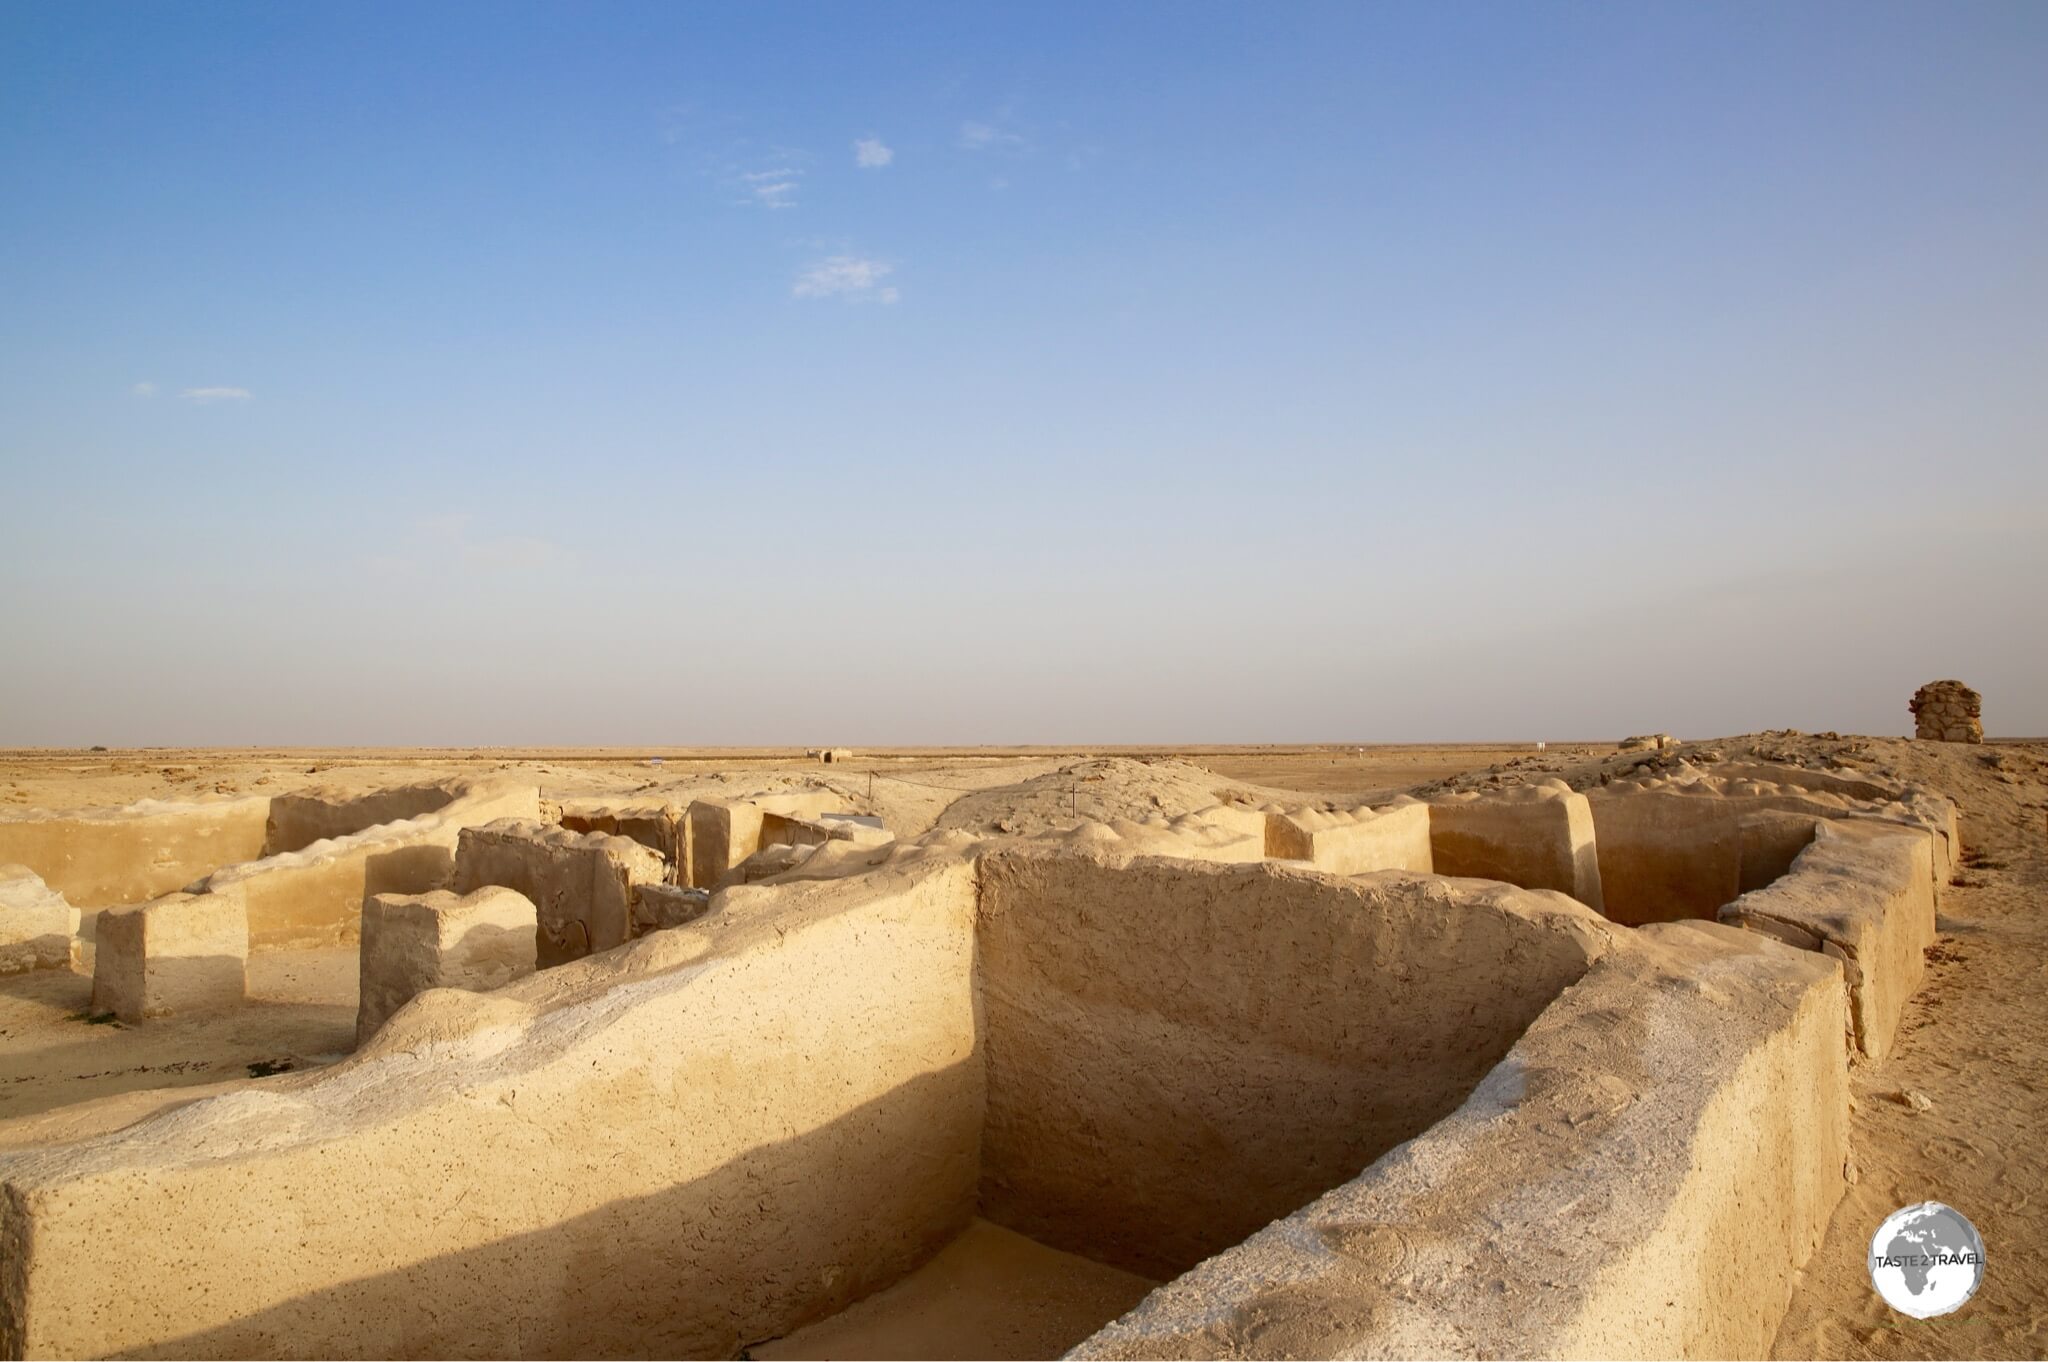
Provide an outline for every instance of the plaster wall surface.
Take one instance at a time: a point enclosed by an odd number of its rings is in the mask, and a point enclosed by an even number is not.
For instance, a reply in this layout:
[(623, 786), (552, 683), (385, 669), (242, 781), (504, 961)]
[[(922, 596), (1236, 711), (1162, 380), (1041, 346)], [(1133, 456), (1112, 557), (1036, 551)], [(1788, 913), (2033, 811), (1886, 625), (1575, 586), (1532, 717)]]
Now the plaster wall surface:
[(1146, 857), (1125, 865), (1102, 855), (997, 852), (982, 861), (980, 956), (989, 1090), (981, 1188), (984, 1215), (1043, 1243), (1151, 1277), (1171, 1275), (1287, 1213), (1455, 1108), (1542, 1008), (1583, 973), (1614, 931), (1587, 908), (1553, 894), (1391, 873), (1346, 879), (1268, 864), (1212, 865)]
[(1799, 1270), (1815, 1250), (1844, 1187), (1849, 1107), (1839, 963), (1714, 923), (1656, 925), (1614, 945), (1538, 1019), (1455, 1113), (1328, 1194), (1165, 1286), (1075, 1350), (1078, 1357), (1346, 1356), (1735, 1357), (1767, 1355)]
[(361, 906), (367, 896), (379, 893), (419, 894), (448, 886), (454, 875), (456, 846), (462, 829), (507, 817), (535, 818), (538, 813), (538, 789), (501, 781), (478, 781), (441, 808), (415, 818), (377, 826), (215, 872), (194, 887), (205, 896), (237, 896), (247, 917), (250, 944), (258, 947), (344, 943), (357, 940)]
[(1559, 782), (1498, 795), (1449, 796), (1429, 806), (1430, 842), (1435, 874), (1498, 880), (1528, 888), (1556, 890), (1600, 911), (1604, 906), (1592, 811), (1586, 797)]
[[(1671, 775), (1620, 782), (1590, 793), (1603, 872), (1627, 878), (1624, 897), (1648, 882), (1655, 892), (1623, 911), (1656, 912), (1655, 896), (1668, 889), (1653, 870), (1644, 875), (1644, 858), (1655, 859), (1662, 841), (1657, 828), (1690, 821), (1702, 843), (1726, 838), (1718, 821), (1767, 812), (1799, 814), (1817, 818), (1868, 820), (1918, 830), (1934, 839), (1929, 877), (1937, 893), (1950, 877), (1959, 846), (1955, 807), (1950, 800), (1922, 787), (1889, 783), (1854, 772), (1827, 771), (1773, 764), (1728, 763), (1703, 769), (1687, 767)], [(1677, 806), (1625, 805), (1645, 795), (1667, 800), (1699, 800), (1709, 807), (1692, 811)], [(1725, 860), (1710, 869), (1716, 894), (1724, 889)], [(1613, 899), (1616, 886), (1607, 883), (1605, 892)], [(1696, 910), (1678, 916), (1702, 916)]]
[(844, 797), (830, 790), (784, 792), (732, 799), (703, 799), (692, 801), (687, 810), (689, 873), (688, 885), (716, 889), (729, 871), (762, 849), (764, 821), (770, 814), (799, 819), (815, 819), (818, 815), (839, 809), (845, 803)]
[(130, 1023), (162, 1015), (210, 1010), (240, 1005), (245, 997), (248, 931), (238, 895), (217, 896), (176, 893), (142, 904), (111, 908), (100, 913), (91, 1005), (95, 1011), (112, 1013)]
[(758, 851), (762, 811), (759, 806), (743, 800), (694, 800), (687, 809), (690, 864), (689, 885), (715, 889), (728, 871)]
[(1811, 844), (1824, 820), (1811, 815), (1770, 810), (1760, 810), (1743, 814), (1737, 820), (1738, 864), (1738, 890), (1744, 894), (1765, 888), (1789, 872), (1798, 855)]
[(79, 912), (26, 866), (0, 863), (0, 974), (12, 974), (38, 969), (69, 969), (75, 960)]
[[(1865, 820), (1911, 830), (1924, 838), (1940, 837), (1938, 830), (1827, 796), (1776, 793), (1752, 795), (1649, 788), (1591, 797), (1605, 910), (1611, 919), (1630, 925), (1687, 919), (1713, 920), (1724, 904), (1782, 874), (1811, 836), (1816, 819)], [(1929, 885), (1935, 884), (1930, 862)]]
[(51, 813), (33, 812), (0, 814), (0, 862), (26, 865), (77, 908), (88, 909), (144, 901), (188, 886), (218, 868), (262, 855), (269, 800), (260, 797), (187, 803), (148, 800), (120, 809)]
[(1657, 791), (1643, 791), (1592, 800), (1605, 913), (1613, 920), (1631, 926), (1654, 922), (1713, 918), (1720, 907), (1741, 893), (1739, 816), (1747, 810), (1735, 802)]
[(326, 790), (314, 790), (273, 796), (270, 801), (263, 854), (267, 856), (300, 850), (315, 842), (348, 836), (379, 824), (411, 820), (436, 811), (457, 799), (464, 792), (463, 782), (451, 781), (390, 787), (357, 794)]
[[(865, 874), (725, 889), (704, 918), (484, 994), (431, 988), (397, 1011), (350, 1061), (210, 1097), (59, 1146), (0, 1153), (0, 1355), (729, 1355), (827, 1316), (906, 1276), (979, 1214), (1041, 1242), (1155, 1278), (1190, 1269), (1083, 1348), (1102, 1355), (1751, 1355), (1763, 1350), (1843, 1185), (1850, 1016), (1841, 956), (1706, 922), (1623, 931), (1563, 894), (1484, 881), (1132, 856), (1083, 827), (1054, 845), (976, 853), (960, 834), (873, 853)], [(1247, 839), (1198, 820), (1133, 827), (1159, 845)], [(1876, 822), (1839, 839), (1930, 850), (1928, 835)], [(1911, 886), (1926, 866), (1910, 856), (1887, 873)]]
[(368, 1040), (390, 1015), (425, 990), (442, 986), (489, 992), (535, 970), (536, 912), (532, 902), (514, 890), (493, 886), (460, 896), (445, 890), (422, 895), (373, 895), (363, 905), (359, 963), (358, 1046)]
[(623, 944), (634, 935), (634, 904), (639, 886), (661, 886), (668, 874), (660, 855), (629, 838), (601, 833), (576, 833), (561, 827), (513, 818), (462, 831), (454, 879), (457, 893), (468, 894), (492, 885), (508, 887), (530, 900), (537, 910), (537, 962), (546, 969)]
[(1408, 800), (1385, 808), (1334, 812), (1311, 809), (1269, 814), (1266, 825), (1266, 855), (1277, 858), (1306, 861), (1316, 869), (1340, 875), (1399, 869), (1428, 875), (1433, 869), (1428, 805)]
[(1822, 823), (1810, 845), (1800, 853), (1785, 876), (1724, 906), (1721, 920), (1774, 936), (1803, 949), (1821, 951), (1842, 961), (1849, 995), (1849, 1015), (1856, 1047), (1875, 1063), (1888, 1055), (1907, 1001), (1918, 989), (1925, 972), (1925, 950), (1936, 942), (1936, 908), (1928, 870), (1933, 843), (1926, 835), (1881, 823), (1846, 821)]
[(819, 846), (831, 841), (850, 841), (865, 846), (882, 846), (894, 840), (894, 835), (885, 828), (841, 814), (823, 814), (812, 816), (764, 812), (760, 837), (761, 848), (774, 845)]
[(689, 869), (689, 822), (685, 807), (677, 804), (619, 805), (589, 801), (564, 801), (558, 820), (561, 826), (573, 832), (600, 832), (629, 838), (660, 854), (668, 862), (667, 883), (685, 883)]
[(364, 1051), (334, 1067), (194, 1102), (111, 1134), (0, 1159), (0, 1351), (10, 1356), (725, 1356), (824, 1316), (905, 1275), (960, 1231), (973, 1215), (984, 1091), (973, 991), (974, 869), (952, 859), (852, 880), (733, 891), (712, 917), (487, 994), (431, 990), (392, 1018)]

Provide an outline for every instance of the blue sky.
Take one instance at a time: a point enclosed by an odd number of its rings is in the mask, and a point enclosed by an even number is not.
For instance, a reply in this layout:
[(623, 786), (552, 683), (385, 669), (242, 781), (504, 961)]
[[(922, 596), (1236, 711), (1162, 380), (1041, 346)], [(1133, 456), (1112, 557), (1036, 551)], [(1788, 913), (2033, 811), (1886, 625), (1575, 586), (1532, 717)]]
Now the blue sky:
[(0, 743), (878, 743), (1497, 739), (1802, 727), (1898, 733), (1914, 685), (1953, 674), (1983, 688), (1992, 731), (2048, 734), (2048, 7), (2017, 5), (178, 6), (9, 3), (0, 19)]

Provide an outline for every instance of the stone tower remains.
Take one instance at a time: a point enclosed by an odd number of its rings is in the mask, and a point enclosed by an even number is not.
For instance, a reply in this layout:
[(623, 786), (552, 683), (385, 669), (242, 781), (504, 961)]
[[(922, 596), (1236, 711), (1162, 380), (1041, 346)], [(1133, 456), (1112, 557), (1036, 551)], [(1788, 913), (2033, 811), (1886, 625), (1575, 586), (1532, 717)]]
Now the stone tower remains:
[(1979, 744), (1983, 742), (1980, 694), (1955, 679), (1935, 681), (1921, 687), (1915, 694), (1909, 707), (1916, 719), (1916, 739)]

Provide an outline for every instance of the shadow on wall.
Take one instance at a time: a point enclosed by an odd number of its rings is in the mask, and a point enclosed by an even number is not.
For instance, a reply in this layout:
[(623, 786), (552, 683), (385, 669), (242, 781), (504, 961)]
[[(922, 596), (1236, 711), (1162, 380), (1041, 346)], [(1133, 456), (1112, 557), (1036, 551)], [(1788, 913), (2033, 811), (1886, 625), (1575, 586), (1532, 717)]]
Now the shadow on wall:
[[(979, 1055), (948, 1070), (922, 1075), (808, 1133), (755, 1148), (701, 1177), (655, 1194), (624, 1199), (549, 1227), (284, 1300), (214, 1329), (158, 1338), (114, 1357), (725, 1357), (829, 1315), (909, 1274), (964, 1229), (974, 1212), (976, 1150), (957, 1133), (980, 1114), (958, 1110), (978, 1088)], [(466, 1180), (429, 1175), (423, 1168), (416, 1213), (427, 1221), (462, 1213)], [(285, 1203), (265, 1215), (275, 1224), (289, 1223), (291, 1201), (332, 1197), (332, 1187), (273, 1188)], [(550, 1170), (502, 1168), (481, 1176), (546, 1179)], [(148, 1293), (137, 1291), (122, 1307), (147, 1313)], [(517, 1294), (477, 1286), (520, 1282)]]
[(1589, 913), (1505, 888), (1462, 887), (1394, 871), (1343, 880), (1259, 864), (1216, 866), (1154, 859), (1118, 866), (1084, 858), (996, 854), (983, 860), (976, 951), (989, 1082), (981, 1193), (983, 1215), (1048, 1245), (1153, 1278), (1171, 1277), (1295, 1209), (1455, 1110), (1540, 1013), (1587, 971), (1605, 939)]
[(419, 894), (453, 884), (456, 865), (455, 848), (435, 845), (401, 846), (389, 851), (371, 854), (366, 858), (364, 898), (381, 893)]
[(122, 809), (26, 816), (0, 816), (0, 863), (17, 862), (28, 866), (73, 905), (89, 910), (138, 902), (177, 891), (215, 871), (262, 855), (268, 801), (260, 797), (187, 805), (157, 805), (149, 801)]
[(317, 841), (344, 837), (381, 824), (418, 818), (446, 807), (460, 796), (463, 787), (459, 780), (374, 790), (353, 796), (318, 790), (272, 796), (269, 803), (262, 857), (301, 850)]
[(0, 1301), (0, 1351), (164, 1355), (728, 1355), (746, 1343), (791, 1332), (903, 1277), (980, 1213), (1048, 1245), (1163, 1278), (1297, 1207), (1443, 1116), (1614, 938), (1597, 916), (1559, 896), (1391, 872), (1349, 879), (1278, 867), (1005, 852), (980, 862), (940, 860), (892, 878), (742, 889), (706, 924), (580, 966), (583, 997), (555, 996), (576, 974), (493, 999), (434, 990), (411, 1001), (413, 1036), (442, 1035), (437, 1010), (495, 1058), (394, 1039), (298, 1086), (242, 1093), (8, 1172), (0, 1229), (22, 1246)]
[(1686, 919), (1715, 920), (1719, 910), (1745, 892), (1764, 887), (1787, 872), (1798, 853), (1813, 842), (1819, 817), (1758, 808), (1746, 800), (1647, 792), (1591, 801), (1605, 914), (1613, 921), (1631, 926)]

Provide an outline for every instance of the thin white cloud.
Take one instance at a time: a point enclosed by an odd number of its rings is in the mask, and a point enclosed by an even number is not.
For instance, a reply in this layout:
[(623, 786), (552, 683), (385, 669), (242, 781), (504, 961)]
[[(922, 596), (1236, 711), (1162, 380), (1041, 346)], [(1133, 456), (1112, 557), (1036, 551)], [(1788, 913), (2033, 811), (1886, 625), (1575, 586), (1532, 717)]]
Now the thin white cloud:
[(253, 399), (253, 394), (245, 388), (220, 386), (214, 387), (186, 388), (180, 394), (185, 400), (202, 405), (226, 402), (245, 402)]
[(792, 287), (792, 295), (799, 298), (839, 297), (848, 301), (873, 301), (889, 304), (897, 302), (900, 296), (897, 288), (884, 282), (894, 269), (893, 264), (869, 258), (843, 254), (826, 258), (800, 274)]
[(876, 169), (889, 166), (894, 160), (894, 151), (877, 137), (867, 137), (856, 140), (853, 144), (856, 166), (866, 169)]
[(770, 208), (784, 208), (793, 206), (799, 189), (802, 172), (794, 168), (782, 167), (762, 171), (742, 173), (741, 178), (751, 202), (757, 205)]
[(133, 385), (130, 390), (132, 396), (139, 398), (150, 398), (155, 396), (158, 390), (157, 384), (152, 381), (143, 381)]
[(985, 122), (967, 121), (959, 125), (958, 144), (963, 150), (978, 151), (1021, 147), (1025, 140), (1021, 135)]

